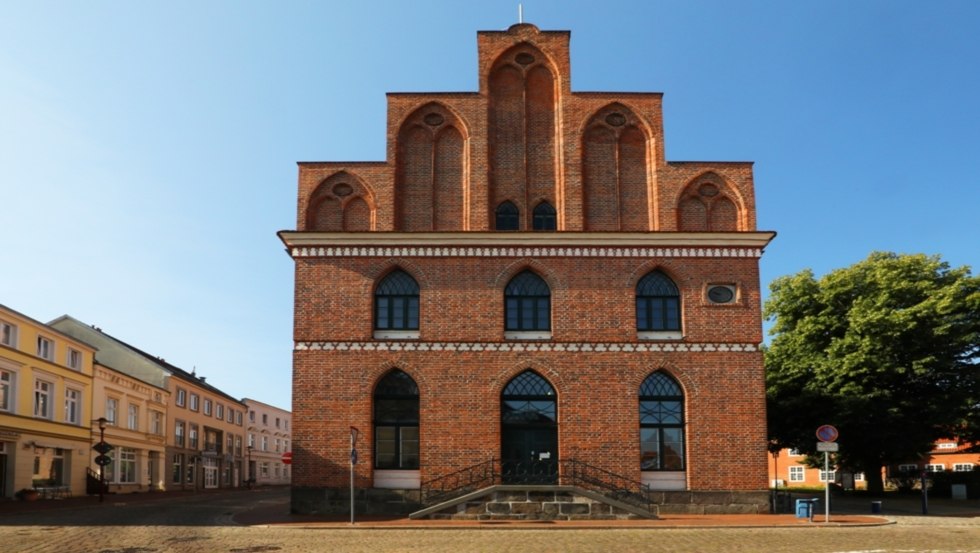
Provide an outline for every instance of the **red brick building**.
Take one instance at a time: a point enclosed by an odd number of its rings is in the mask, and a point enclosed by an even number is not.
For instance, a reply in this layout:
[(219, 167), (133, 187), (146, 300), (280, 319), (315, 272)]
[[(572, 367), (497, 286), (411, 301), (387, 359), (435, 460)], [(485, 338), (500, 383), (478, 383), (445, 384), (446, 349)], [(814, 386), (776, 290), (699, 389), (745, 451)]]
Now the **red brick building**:
[(519, 23), (506, 31), (478, 32), (478, 92), (388, 94), (387, 161), (299, 163), (297, 230), (279, 233), (295, 263), (293, 511), (346, 512), (348, 505), (350, 427), (358, 428), (356, 479), (358, 510), (414, 509), (433, 500), (487, 485), (583, 486), (592, 480), (640, 489), (662, 510), (697, 512), (715, 505), (731, 511), (767, 510), (766, 432), (758, 260), (774, 233), (757, 231), (751, 162), (668, 162), (665, 157), (660, 93), (573, 92), (570, 88), (569, 34)]

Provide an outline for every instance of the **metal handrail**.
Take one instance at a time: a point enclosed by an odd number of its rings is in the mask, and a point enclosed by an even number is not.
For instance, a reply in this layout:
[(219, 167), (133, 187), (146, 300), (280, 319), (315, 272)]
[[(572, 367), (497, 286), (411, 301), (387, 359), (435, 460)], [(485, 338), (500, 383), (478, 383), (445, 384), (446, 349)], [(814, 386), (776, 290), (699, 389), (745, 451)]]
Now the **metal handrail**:
[[(608, 498), (651, 511), (650, 489), (647, 485), (629, 478), (575, 459), (567, 459), (556, 462), (560, 466), (559, 477), (561, 484), (577, 486), (600, 494)], [(423, 482), (420, 487), (420, 500), (423, 505), (432, 505), (458, 497), (475, 490), (497, 484), (502, 483), (503, 461), (492, 459)], [(521, 480), (521, 484), (541, 484), (540, 480), (530, 478)]]
[(593, 466), (575, 459), (569, 459), (561, 462), (563, 466), (561, 477), (563, 483), (573, 485), (599, 493), (609, 498), (641, 508), (647, 511), (651, 511), (650, 489), (648, 485), (598, 467)]
[(500, 475), (498, 468), (498, 462), (495, 458), (434, 478), (422, 483), (420, 487), (420, 500), (423, 505), (432, 505), (462, 495), (471, 491), (499, 483)]

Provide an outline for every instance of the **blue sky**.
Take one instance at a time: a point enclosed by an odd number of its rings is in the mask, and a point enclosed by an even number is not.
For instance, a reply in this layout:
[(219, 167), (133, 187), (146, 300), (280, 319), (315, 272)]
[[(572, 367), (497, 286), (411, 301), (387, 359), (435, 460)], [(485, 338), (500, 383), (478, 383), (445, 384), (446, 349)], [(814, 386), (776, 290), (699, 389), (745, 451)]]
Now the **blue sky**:
[[(517, 21), (517, 2), (440, 0), (328, 2), (181, 1), (161, 2), (40, 2), (7, 2), (0, 18), (0, 210), (4, 239), (0, 254), (0, 302), (44, 322), (66, 313), (207, 378), (230, 394), (290, 408), (292, 262), (274, 233), (295, 227), (296, 161), (384, 160), (386, 92), (476, 91), (476, 31), (505, 29)], [(668, 160), (754, 161), (759, 228), (780, 233), (762, 258), (762, 283), (810, 267), (819, 274), (860, 261), (872, 250), (939, 254), (953, 265), (980, 266), (980, 34), (980, 2), (834, 1), (561, 1), (524, 0), (525, 20), (546, 30), (572, 30), (572, 90), (663, 92)]]

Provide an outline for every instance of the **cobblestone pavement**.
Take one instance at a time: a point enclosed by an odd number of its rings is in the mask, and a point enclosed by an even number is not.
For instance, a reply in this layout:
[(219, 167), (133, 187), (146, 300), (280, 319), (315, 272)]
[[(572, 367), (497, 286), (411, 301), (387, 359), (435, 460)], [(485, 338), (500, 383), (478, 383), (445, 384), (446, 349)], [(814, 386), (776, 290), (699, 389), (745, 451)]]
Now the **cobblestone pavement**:
[(367, 528), (347, 525), (290, 527), (285, 525), (241, 526), (236, 520), (249, 520), (248, 512), (286, 508), (286, 489), (182, 496), (156, 500), (135, 500), (101, 504), (93, 503), (22, 513), (0, 509), (0, 553), (206, 553), (325, 552), (332, 553), (387, 552), (621, 552), (732, 552), (903, 553), (980, 553), (980, 516), (939, 517), (894, 516), (895, 524), (869, 527), (838, 527), (818, 525), (765, 528), (655, 528), (649, 527), (596, 529), (554, 524), (543, 528), (481, 526), (452, 528), (410, 527)]

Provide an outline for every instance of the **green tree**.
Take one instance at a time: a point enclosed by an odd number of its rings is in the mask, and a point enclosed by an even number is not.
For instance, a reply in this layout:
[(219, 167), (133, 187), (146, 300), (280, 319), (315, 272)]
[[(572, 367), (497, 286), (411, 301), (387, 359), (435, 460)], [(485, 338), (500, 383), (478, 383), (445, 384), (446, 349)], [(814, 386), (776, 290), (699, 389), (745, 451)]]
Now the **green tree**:
[(959, 437), (976, 440), (980, 435), (980, 277), (972, 277), (969, 267), (951, 268), (937, 256), (893, 254), (877, 252), (853, 266), (831, 272), (818, 280), (810, 270), (775, 280), (764, 309), (765, 318), (773, 321), (771, 345), (766, 348), (767, 388), (771, 447), (792, 447), (808, 453), (815, 452), (815, 429), (822, 424), (834, 424), (839, 430), (841, 466), (864, 472), (870, 492), (882, 492), (881, 467), (913, 459), (928, 452), (938, 438)]

